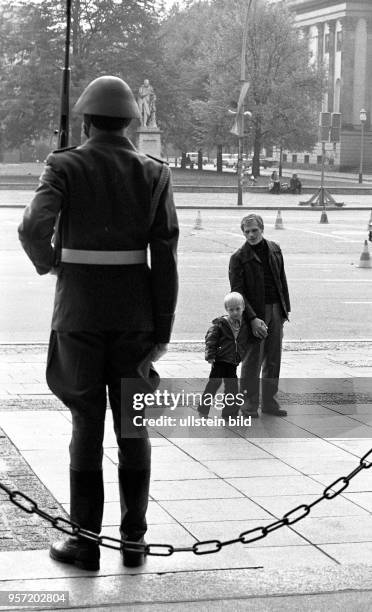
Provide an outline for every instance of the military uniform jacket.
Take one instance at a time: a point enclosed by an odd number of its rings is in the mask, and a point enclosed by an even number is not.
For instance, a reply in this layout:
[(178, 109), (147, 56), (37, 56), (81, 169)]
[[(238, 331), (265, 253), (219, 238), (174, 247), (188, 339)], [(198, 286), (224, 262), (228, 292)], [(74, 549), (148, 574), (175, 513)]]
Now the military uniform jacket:
[[(126, 137), (103, 133), (88, 139), (82, 146), (55, 152), (48, 156), (47, 163), (33, 200), (26, 210), (18, 232), (22, 245), (40, 275), (56, 270), (57, 278), (52, 326), (55, 331), (84, 331), (109, 330), (154, 331), (155, 342), (169, 342), (174, 315), (177, 293), (176, 251), (178, 238), (178, 226), (172, 192), (170, 171), (163, 162), (139, 153)], [(103, 251), (150, 250), (152, 264), (120, 265), (102, 265), (58, 263), (59, 246), (71, 249)], [(58, 248), (52, 245), (52, 239), (58, 220)]]

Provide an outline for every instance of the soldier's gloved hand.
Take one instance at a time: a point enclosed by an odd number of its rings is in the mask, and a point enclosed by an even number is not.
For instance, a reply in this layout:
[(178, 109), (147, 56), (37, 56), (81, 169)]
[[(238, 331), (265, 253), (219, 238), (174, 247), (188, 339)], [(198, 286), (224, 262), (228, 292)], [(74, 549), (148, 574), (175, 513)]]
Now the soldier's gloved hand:
[(251, 326), (252, 332), (254, 336), (261, 339), (261, 340), (266, 338), (268, 334), (267, 327), (264, 321), (257, 317), (251, 321)]
[(149, 359), (154, 362), (158, 361), (167, 351), (168, 349), (168, 343), (157, 343), (153, 348), (150, 353), (149, 355)]

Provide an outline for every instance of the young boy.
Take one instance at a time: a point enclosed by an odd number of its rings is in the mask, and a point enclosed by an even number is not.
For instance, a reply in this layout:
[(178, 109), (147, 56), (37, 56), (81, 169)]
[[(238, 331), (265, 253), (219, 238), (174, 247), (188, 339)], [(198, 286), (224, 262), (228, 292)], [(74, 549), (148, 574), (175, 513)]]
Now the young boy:
[[(205, 358), (212, 366), (208, 382), (202, 397), (201, 403), (198, 408), (198, 413), (202, 416), (208, 416), (212, 397), (215, 395), (223, 379), (225, 388), (225, 394), (230, 393), (236, 397), (238, 390), (238, 383), (236, 369), (246, 353), (248, 341), (248, 327), (243, 318), (244, 304), (244, 298), (240, 293), (232, 292), (225, 295), (224, 304), (227, 314), (216, 318), (212, 322), (212, 326), (208, 329), (205, 339), (206, 344), (205, 353)], [(225, 405), (222, 411), (222, 417), (237, 416), (240, 407), (229, 401), (229, 405)], [(209, 402), (205, 401), (208, 393)]]

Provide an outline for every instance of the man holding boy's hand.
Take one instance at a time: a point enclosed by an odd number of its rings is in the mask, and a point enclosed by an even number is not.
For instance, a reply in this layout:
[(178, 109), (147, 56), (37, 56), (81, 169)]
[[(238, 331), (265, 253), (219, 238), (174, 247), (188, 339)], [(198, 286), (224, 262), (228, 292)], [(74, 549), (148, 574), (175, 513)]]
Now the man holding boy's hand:
[(283, 325), (290, 311), (290, 303), (282, 253), (278, 244), (263, 237), (264, 225), (261, 215), (251, 214), (242, 219), (241, 228), (246, 240), (245, 244), (230, 257), (229, 274), (231, 291), (242, 293), (245, 301), (245, 316), (251, 332), (249, 346), (242, 363), (240, 387), (245, 396), (245, 402), (242, 412), (247, 416), (258, 417), (260, 373), (262, 367), (262, 393), (261, 404), (262, 412), (277, 416), (286, 416), (286, 411), (281, 409), (275, 397), (278, 389), (281, 360)]

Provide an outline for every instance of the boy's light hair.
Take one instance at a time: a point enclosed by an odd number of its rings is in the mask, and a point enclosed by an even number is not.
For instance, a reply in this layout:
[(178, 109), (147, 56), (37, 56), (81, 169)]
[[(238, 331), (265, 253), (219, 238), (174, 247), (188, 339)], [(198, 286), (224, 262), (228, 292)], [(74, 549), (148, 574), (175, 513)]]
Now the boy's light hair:
[(227, 308), (227, 307), (237, 303), (243, 306), (244, 309), (245, 304), (243, 296), (240, 293), (236, 292), (230, 292), (225, 296), (224, 301), (224, 307)]

